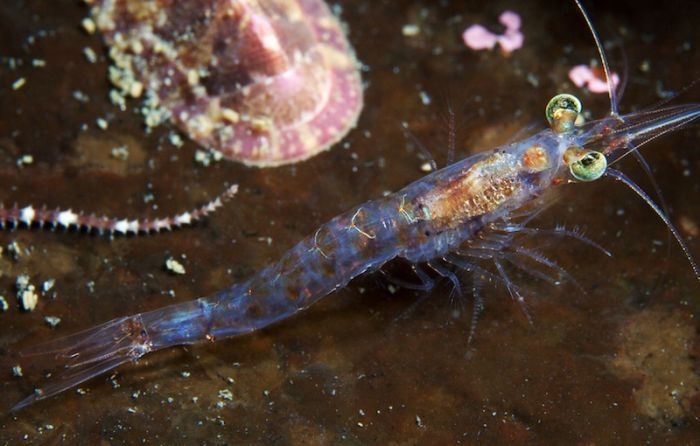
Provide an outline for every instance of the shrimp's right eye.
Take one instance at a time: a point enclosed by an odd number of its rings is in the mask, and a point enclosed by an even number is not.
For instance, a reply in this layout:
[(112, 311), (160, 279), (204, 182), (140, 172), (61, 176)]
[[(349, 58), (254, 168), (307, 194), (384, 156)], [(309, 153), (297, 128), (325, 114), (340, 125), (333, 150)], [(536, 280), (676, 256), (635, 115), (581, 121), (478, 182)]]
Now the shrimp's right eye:
[(596, 180), (604, 174), (607, 168), (607, 159), (603, 153), (595, 151), (588, 151), (578, 160), (570, 164), (570, 171), (573, 177), (580, 181), (588, 182)]
[(553, 97), (548, 103), (545, 111), (546, 117), (552, 129), (557, 133), (567, 133), (573, 131), (577, 119), (581, 113), (582, 109), (581, 101), (576, 97), (570, 94), (560, 94)]

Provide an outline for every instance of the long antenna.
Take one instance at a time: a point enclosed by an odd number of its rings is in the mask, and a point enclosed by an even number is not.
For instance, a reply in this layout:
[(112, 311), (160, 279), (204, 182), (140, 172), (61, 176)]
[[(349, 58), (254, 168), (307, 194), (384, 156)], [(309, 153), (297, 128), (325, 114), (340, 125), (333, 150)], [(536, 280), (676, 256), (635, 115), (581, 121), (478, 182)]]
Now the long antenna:
[(608, 93), (610, 101), (610, 114), (614, 117), (619, 117), (616, 91), (612, 80), (611, 73), (607, 57), (601, 40), (587, 12), (583, 6), (580, 0), (575, 0), (575, 2), (587, 24), (596, 44), (603, 68), (608, 86)]
[(648, 195), (623, 173), (614, 169), (608, 168), (605, 175), (621, 182), (633, 191), (661, 218), (676, 240), (684, 254), (689, 262), (697, 280), (700, 281), (700, 271), (687, 245), (684, 241), (680, 233), (673, 224), (670, 219)]

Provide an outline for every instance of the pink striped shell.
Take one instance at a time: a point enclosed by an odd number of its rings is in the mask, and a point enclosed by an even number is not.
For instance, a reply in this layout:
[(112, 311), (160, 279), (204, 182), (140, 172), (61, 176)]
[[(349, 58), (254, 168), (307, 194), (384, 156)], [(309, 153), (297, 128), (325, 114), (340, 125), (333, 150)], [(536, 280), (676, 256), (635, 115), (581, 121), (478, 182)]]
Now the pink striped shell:
[(92, 18), (104, 36), (115, 64), (109, 75), (121, 95), (137, 97), (146, 92), (146, 123), (154, 126), (168, 117), (191, 138), (203, 146), (248, 165), (263, 167), (292, 163), (306, 159), (328, 148), (343, 137), (355, 124), (362, 106), (362, 87), (357, 62), (340, 23), (322, 0), (86, 0), (92, 7)]

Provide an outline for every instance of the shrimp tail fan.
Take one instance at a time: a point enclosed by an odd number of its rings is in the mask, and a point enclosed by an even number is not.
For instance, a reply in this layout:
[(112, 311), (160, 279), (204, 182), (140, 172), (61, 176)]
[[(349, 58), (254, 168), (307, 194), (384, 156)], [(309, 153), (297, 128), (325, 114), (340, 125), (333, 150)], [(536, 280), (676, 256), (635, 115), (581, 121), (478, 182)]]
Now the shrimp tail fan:
[(20, 356), (42, 364), (49, 364), (58, 371), (45, 386), (36, 389), (34, 393), (17, 403), (11, 410), (17, 411), (35, 402), (48, 398), (113, 369), (126, 362), (136, 360), (154, 349), (141, 314), (127, 317), (118, 318), (93, 328), (30, 348), (21, 352)]

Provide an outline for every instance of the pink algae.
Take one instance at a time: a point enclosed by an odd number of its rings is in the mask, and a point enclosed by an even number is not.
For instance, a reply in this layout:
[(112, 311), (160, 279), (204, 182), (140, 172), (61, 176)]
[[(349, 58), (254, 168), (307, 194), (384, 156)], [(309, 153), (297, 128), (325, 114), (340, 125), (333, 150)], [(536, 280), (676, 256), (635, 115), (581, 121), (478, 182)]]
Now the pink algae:
[[(608, 84), (601, 69), (592, 68), (586, 65), (578, 65), (569, 70), (569, 78), (577, 87), (582, 88), (585, 86), (591, 93), (608, 93)], [(620, 79), (618, 75), (614, 71), (611, 75), (612, 88), (615, 88), (619, 85)]]
[(496, 34), (490, 31), (481, 25), (477, 24), (472, 25), (465, 30), (462, 36), (465, 45), (474, 50), (480, 50), (493, 49), (498, 43), (504, 53), (508, 54), (522, 47), (524, 40), (524, 35), (520, 31), (521, 23), (521, 19), (519, 15), (512, 11), (504, 11), (499, 17), (499, 22), (506, 28), (503, 34)]
[(147, 125), (156, 125), (169, 118), (193, 140), (229, 159), (260, 167), (275, 166), (301, 161), (327, 149), (354, 127), (363, 104), (361, 80), (357, 62), (340, 23), (322, 0), (202, 0), (196, 1), (88, 0), (92, 5), (92, 18), (104, 36), (114, 63), (110, 76), (122, 97), (148, 94), (145, 111)]

